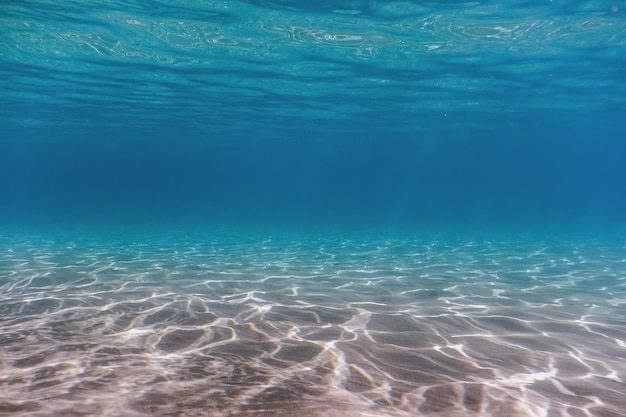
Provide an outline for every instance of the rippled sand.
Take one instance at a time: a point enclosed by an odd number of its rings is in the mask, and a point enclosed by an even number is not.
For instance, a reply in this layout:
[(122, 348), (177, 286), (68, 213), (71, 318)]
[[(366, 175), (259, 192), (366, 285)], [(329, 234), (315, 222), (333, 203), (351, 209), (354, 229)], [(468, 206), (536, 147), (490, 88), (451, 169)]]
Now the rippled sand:
[(606, 417), (626, 415), (626, 248), (591, 242), (539, 241), (427, 241), (405, 238), (381, 239), (296, 236), (261, 237), (211, 237), (201, 240), (108, 240), (4, 236), (0, 244), (0, 416), (296, 416), (301, 417), (438, 416), (495, 416)]

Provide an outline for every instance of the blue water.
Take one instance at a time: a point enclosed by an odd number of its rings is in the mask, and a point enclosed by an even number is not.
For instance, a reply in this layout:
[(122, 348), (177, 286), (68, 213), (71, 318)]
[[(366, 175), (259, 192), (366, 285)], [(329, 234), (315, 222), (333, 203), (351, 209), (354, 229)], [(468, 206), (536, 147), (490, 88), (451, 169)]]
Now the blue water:
[(0, 416), (291, 416), (314, 417), (461, 416), (584, 417), (625, 416), (626, 368), (626, 134), (626, 1), (533, 1), (250, 0), (6, 1), (0, 7)]

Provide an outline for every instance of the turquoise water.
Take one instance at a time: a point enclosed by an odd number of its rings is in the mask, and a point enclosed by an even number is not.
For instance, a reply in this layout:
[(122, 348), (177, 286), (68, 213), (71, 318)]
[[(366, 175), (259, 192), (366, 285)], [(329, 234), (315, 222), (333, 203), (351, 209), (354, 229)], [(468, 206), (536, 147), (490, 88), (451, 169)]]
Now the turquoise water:
[(495, 1), (283, 0), (50, 1), (32, 0), (0, 3), (0, 416), (340, 417), (444, 416), (449, 417), (626, 417), (626, 238), (626, 145), (623, 115), (626, 101), (626, 1)]

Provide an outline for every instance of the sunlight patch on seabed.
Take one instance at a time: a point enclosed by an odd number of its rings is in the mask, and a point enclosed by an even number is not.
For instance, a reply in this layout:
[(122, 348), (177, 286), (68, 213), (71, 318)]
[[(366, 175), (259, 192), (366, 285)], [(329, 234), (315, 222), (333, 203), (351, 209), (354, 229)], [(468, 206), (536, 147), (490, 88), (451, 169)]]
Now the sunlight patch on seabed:
[(624, 249), (593, 244), (522, 242), (449, 242), (394, 239), (362, 241), (319, 236), (305, 241), (282, 239), (235, 242), (154, 241), (130, 244), (110, 241), (66, 242), (41, 239), (3, 240), (0, 262), (1, 363), (2, 369), (0, 410), (16, 416), (104, 415), (241, 416), (468, 416), (623, 416), (626, 372), (625, 274)]

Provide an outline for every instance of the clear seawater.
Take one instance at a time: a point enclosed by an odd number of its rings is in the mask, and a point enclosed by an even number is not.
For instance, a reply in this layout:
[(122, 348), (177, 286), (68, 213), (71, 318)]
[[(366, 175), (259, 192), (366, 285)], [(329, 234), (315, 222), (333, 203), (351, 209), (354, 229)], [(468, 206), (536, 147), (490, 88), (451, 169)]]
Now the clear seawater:
[(544, 0), (536, 1), (222, 0), (5, 0), (0, 3), (0, 416), (35, 417), (97, 416), (254, 417), (626, 417), (626, 1)]

